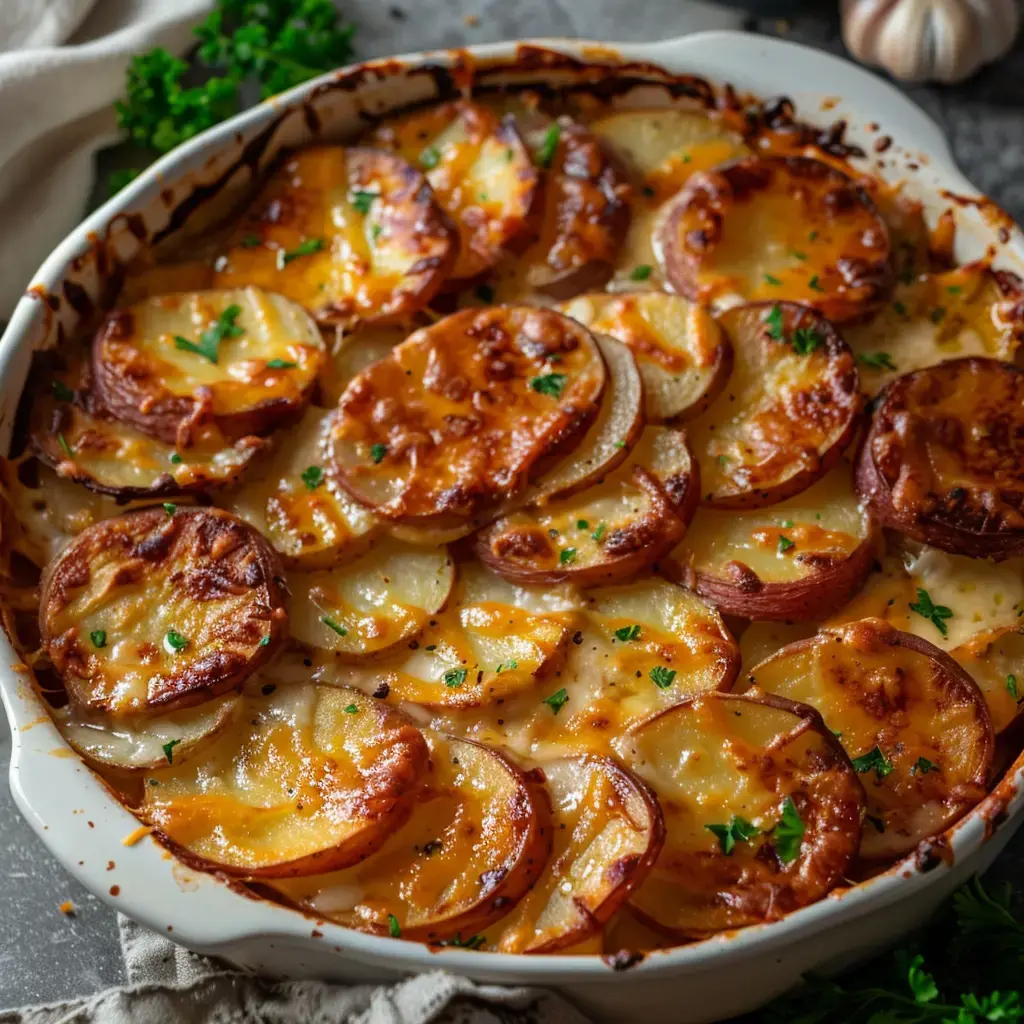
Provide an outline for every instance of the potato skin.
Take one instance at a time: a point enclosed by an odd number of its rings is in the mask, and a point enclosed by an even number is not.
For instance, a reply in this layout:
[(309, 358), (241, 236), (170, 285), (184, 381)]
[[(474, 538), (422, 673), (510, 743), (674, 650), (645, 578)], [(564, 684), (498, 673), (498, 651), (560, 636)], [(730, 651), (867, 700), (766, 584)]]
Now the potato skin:
[[(810, 253), (807, 267), (818, 272), (807, 281), (755, 282), (742, 291), (748, 301), (775, 296), (812, 305), (836, 325), (866, 320), (886, 302), (894, 284), (888, 230), (867, 193), (842, 173), (827, 164), (803, 156), (745, 157), (693, 176), (679, 195), (667, 203), (656, 230), (656, 244), (666, 276), (673, 288), (693, 300), (707, 301), (729, 286), (728, 274), (717, 275), (712, 265), (729, 219), (742, 217), (742, 207), (762, 193), (788, 196), (801, 202), (802, 216), (780, 225), (796, 246)], [(821, 242), (810, 241), (806, 229), (820, 226)], [(790, 218), (796, 211), (786, 211)]]
[(881, 394), (857, 462), (856, 483), (858, 493), (881, 523), (950, 553), (999, 559), (1024, 554), (1024, 411), (1024, 370), (995, 360), (971, 357), (944, 363), (897, 378)]
[[(197, 659), (185, 656), (147, 685), (147, 694), (134, 697), (131, 710), (171, 710), (193, 705), (238, 687), (272, 655), (285, 634), (287, 624), (280, 562), (263, 537), (229, 513), (215, 508), (179, 508), (171, 515), (160, 505), (101, 521), (79, 534), (47, 568), (42, 579), (39, 624), (43, 644), (74, 700), (88, 708), (116, 712), (126, 709), (113, 695), (121, 676), (116, 666), (104, 692), (94, 693), (93, 684), (103, 687), (105, 658), (84, 634), (81, 621), (66, 621), (68, 610), (92, 581), (94, 560), (117, 561), (112, 584), (141, 585), (140, 601), (169, 570), (168, 587), (178, 605), (224, 600), (229, 595), (249, 597), (245, 609), (237, 609), (216, 626), (217, 646)], [(139, 655), (147, 665), (159, 652), (160, 636), (136, 637)]]

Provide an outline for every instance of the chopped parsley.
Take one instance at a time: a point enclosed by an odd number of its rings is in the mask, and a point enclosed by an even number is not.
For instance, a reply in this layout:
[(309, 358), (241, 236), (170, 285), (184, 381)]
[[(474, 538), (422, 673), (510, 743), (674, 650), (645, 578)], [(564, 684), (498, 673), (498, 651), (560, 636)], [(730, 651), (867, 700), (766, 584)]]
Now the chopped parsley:
[(797, 260), (804, 261), (808, 260), (808, 255), (804, 252), (795, 249), (790, 251), (790, 255), (797, 259)]
[(321, 467), (313, 465), (306, 468), (300, 475), (308, 490), (313, 491), (323, 483), (324, 473)]
[(162, 745), (162, 749), (169, 765), (173, 763), (173, 748), (183, 742), (179, 739), (173, 739)]
[(295, 259), (314, 254), (322, 250), (326, 246), (323, 238), (314, 238), (305, 240), (293, 249), (288, 250), (282, 249), (277, 249), (277, 268), (282, 269)]
[(373, 243), (376, 243), (382, 234), (383, 229), (382, 224), (376, 223), (371, 226), (371, 239)]
[(387, 917), (389, 933), (392, 938), (399, 938), (401, 935), (401, 927), (396, 917), (392, 914), (388, 914)]
[(815, 241), (819, 236), (819, 231), (815, 230), (809, 233), (808, 240), (811, 242)]
[(962, 286), (952, 285), (947, 287), (946, 289), (949, 294), (956, 295), (960, 294), (962, 290)]
[(607, 529), (607, 524), (603, 522), (598, 524), (598, 525), (591, 535), (592, 540), (599, 543), (602, 539)]
[(180, 454), (176, 452), (172, 452), (169, 457), (169, 461), (174, 465), (181, 464), (183, 460)]
[(948, 630), (944, 620), (951, 618), (953, 614), (952, 610), (946, 606), (934, 605), (927, 591), (921, 588), (917, 588), (917, 602), (909, 605), (910, 610), (931, 621), (943, 637), (947, 636)]
[(176, 630), (170, 629), (165, 635), (163, 643), (166, 650), (171, 654), (175, 654), (185, 649), (189, 645), (189, 640)]
[(764, 279), (767, 284), (773, 286), (779, 286), (783, 283), (780, 279), (771, 274), (764, 274)]
[(495, 291), (492, 285), (482, 284), (475, 289), (475, 295), (482, 303), (489, 304), (493, 302), (495, 295)]
[(163, 507), (168, 516), (173, 516), (177, 509), (177, 505), (173, 503), (169, 502), (163, 503)]
[(376, 443), (371, 446), (370, 452), (371, 458), (374, 464), (379, 464), (386, 456), (388, 449), (386, 445), (381, 443)]
[(505, 670), (513, 670), (518, 667), (518, 663), (516, 659), (512, 658), (505, 662), (499, 663), (496, 668), (495, 674), (499, 674)]
[(780, 535), (778, 539), (778, 553), (782, 554), (795, 547), (795, 542), (788, 538), (782, 535)]
[(348, 631), (346, 627), (340, 624), (330, 617), (325, 615), (321, 617), (320, 621), (339, 636), (343, 637), (347, 635)]
[(443, 680), (446, 686), (450, 688), (456, 688), (462, 685), (465, 681), (467, 677), (467, 668), (458, 668), (446, 671), (443, 676)]
[(906, 318), (908, 315), (908, 311), (906, 306), (903, 302), (897, 301), (893, 303), (893, 308), (896, 313), (902, 317)]
[(474, 950), (478, 950), (483, 946), (486, 941), (486, 936), (482, 934), (475, 934), (463, 940), (458, 932), (455, 937), (451, 939), (442, 939), (437, 942), (437, 946), (444, 947), (465, 948)]
[(69, 458), (73, 458), (73, 453), (63, 433), (58, 432), (56, 436), (59, 444), (62, 449)]
[(420, 165), (427, 170), (435, 168), (439, 163), (441, 159), (441, 154), (439, 149), (435, 146), (429, 146), (422, 151), (419, 157)]
[(805, 831), (805, 826), (800, 816), (792, 797), (787, 797), (783, 804), (782, 815), (780, 820), (773, 830), (776, 853), (780, 861), (784, 864), (788, 864), (796, 860), (799, 855)]
[(582, 519), (578, 520), (576, 525), (578, 530), (585, 530), (589, 529), (589, 521)]
[(359, 190), (355, 190), (350, 194), (349, 199), (353, 207), (361, 214), (365, 216), (369, 213), (373, 203), (379, 197), (378, 193)]
[(930, 318), (933, 324), (938, 325), (944, 320), (947, 313), (946, 308), (940, 306), (933, 309), (930, 314)]
[(535, 155), (535, 163), (542, 168), (548, 168), (553, 160), (560, 138), (560, 127), (556, 122), (548, 127), (541, 145)]
[(58, 401), (66, 402), (74, 400), (74, 392), (61, 381), (57, 380), (53, 380), (51, 385), (54, 396)]
[(271, 641), (271, 636), (268, 634), (262, 637), (258, 643), (258, 647), (264, 648), (270, 645)]
[(554, 397), (560, 397), (564, 389), (567, 379), (567, 375), (558, 373), (551, 373), (530, 379), (530, 387), (536, 392)]
[(876, 774), (876, 778), (880, 780), (892, 773), (896, 768), (887, 758), (881, 749), (876, 745), (872, 750), (851, 760), (855, 771), (862, 774), (874, 770)]
[(651, 265), (644, 264), (634, 267), (630, 274), (630, 279), (634, 281), (644, 281), (650, 278), (653, 269)]
[(90, 633), (90, 639), (94, 647), (98, 649), (103, 648), (106, 646), (107, 635), (105, 630), (96, 630), (91, 632)]
[(769, 336), (774, 340), (782, 340), (784, 336), (783, 317), (782, 307), (776, 303), (771, 309), (765, 319), (769, 329)]
[(729, 825), (717, 824), (705, 825), (705, 829), (711, 832), (718, 838), (721, 851), (727, 856), (731, 855), (737, 842), (748, 842), (760, 834), (760, 830), (750, 822), (739, 816), (734, 816)]
[(354, 714), (358, 713), (359, 709), (358, 705), (354, 704), (348, 704), (344, 709), (344, 713), (349, 714)]
[(215, 364), (218, 362), (219, 346), (222, 341), (240, 336), (245, 330), (234, 322), (242, 311), (241, 305), (233, 304), (225, 309), (200, 337), (199, 342), (195, 343), (178, 335), (174, 336), (175, 347), (180, 350), (192, 352)]
[(937, 764), (922, 756), (915, 763), (911, 768), (911, 775), (919, 774), (924, 775), (932, 771), (939, 772), (940, 768)]
[(791, 340), (791, 344), (795, 352), (802, 355), (808, 355), (822, 345), (824, 339), (812, 328), (797, 328), (793, 333)]
[(656, 665), (649, 671), (650, 678), (656, 687), (660, 689), (667, 689), (672, 685), (677, 675), (677, 671), (661, 665)]
[(1008, 674), (1006, 678), (1006, 688), (1008, 692), (1013, 698), (1016, 701), (1020, 702), (1021, 698), (1019, 692), (1017, 678), (1015, 674)]
[(884, 369), (895, 371), (896, 367), (893, 363), (890, 355), (885, 352), (880, 352), (871, 354), (863, 353), (856, 356), (859, 363), (872, 369)]
[(576, 548), (568, 548), (561, 551), (559, 557), (559, 564), (564, 565), (571, 563), (576, 558), (577, 550)]
[(641, 632), (641, 627), (638, 623), (621, 627), (614, 631), (615, 638), (622, 642), (630, 642), (638, 638)]
[(819, 275), (814, 275), (809, 279), (808, 285), (811, 290), (819, 292), (823, 292), (826, 290), (819, 284)]
[(240, 243), (243, 248), (254, 248), (259, 246), (263, 243), (259, 236), (252, 234), (248, 234), (242, 238)]
[(292, 369), (298, 367), (296, 362), (275, 358), (270, 360), (266, 364), (267, 369), (283, 370)]
[(568, 694), (566, 688), (562, 688), (543, 700), (544, 703), (550, 707), (556, 716), (568, 700)]

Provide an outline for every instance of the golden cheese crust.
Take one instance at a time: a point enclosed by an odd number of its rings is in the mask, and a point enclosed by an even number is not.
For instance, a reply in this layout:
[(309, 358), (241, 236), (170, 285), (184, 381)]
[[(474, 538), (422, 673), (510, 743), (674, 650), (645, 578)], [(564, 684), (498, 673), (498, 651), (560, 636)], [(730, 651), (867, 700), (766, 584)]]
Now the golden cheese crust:
[(427, 305), (445, 282), (455, 265), (459, 244), (456, 229), (437, 202), (422, 173), (396, 155), (376, 149), (324, 146), (302, 150), (289, 158), (267, 184), (239, 224), (218, 262), (213, 287), (226, 289), (255, 284), (304, 305), (320, 323), (350, 327), (361, 322), (385, 322), (403, 319)]
[(496, 263), (505, 251), (532, 233), (541, 179), (511, 117), (500, 118), (486, 106), (463, 100), (428, 107), (377, 127), (369, 139), (372, 145), (396, 152), (412, 165), (423, 168), (438, 202), (454, 221), (459, 235), (459, 252), (452, 272), (453, 284), (464, 283), (480, 276)]
[(805, 157), (748, 157), (693, 176), (684, 189), (664, 206), (654, 243), (665, 274), (674, 289), (692, 299), (711, 303), (733, 294), (747, 301), (787, 300), (811, 305), (836, 324), (860, 321), (875, 312), (889, 296), (894, 282), (888, 230), (867, 194), (848, 177), (827, 164)]
[(581, 432), (597, 412), (605, 384), (605, 363), (591, 335), (582, 326), (554, 312), (526, 307), (499, 307), (485, 310), (464, 310), (414, 334), (388, 357), (369, 367), (352, 381), (341, 398), (334, 428), (334, 457), (341, 482), (353, 496), (384, 519), (423, 525), (457, 525), (523, 490), (542, 457)]
[(73, 700), (88, 708), (123, 714), (189, 706), (240, 686), (274, 651), (287, 630), (281, 566), (264, 538), (229, 513), (213, 508), (178, 508), (172, 505), (144, 509), (100, 522), (80, 533), (48, 567), (43, 581), (39, 620), (42, 643)]
[(972, 357), (948, 362), (898, 378), (880, 396), (857, 466), (857, 488), (878, 520), (912, 537), (955, 554), (1000, 558), (1024, 554), (1024, 370), (990, 359)]
[(786, 303), (739, 306), (722, 314), (719, 321), (732, 342), (735, 366), (724, 390), (706, 412), (689, 424), (687, 431), (692, 451), (700, 466), (703, 504), (717, 508), (748, 508), (774, 504), (805, 490), (837, 461), (854, 434), (860, 411), (857, 368), (852, 354), (830, 323), (807, 307)]
[(98, 406), (117, 419), (165, 443), (185, 449), (197, 444), (197, 430), (211, 422), (230, 440), (266, 432), (295, 420), (307, 405), (325, 355), (324, 344), (314, 323), (303, 310), (281, 297), (250, 287), (238, 290), (183, 293), (147, 299), (129, 308), (112, 311), (97, 333), (92, 348), (92, 373)]

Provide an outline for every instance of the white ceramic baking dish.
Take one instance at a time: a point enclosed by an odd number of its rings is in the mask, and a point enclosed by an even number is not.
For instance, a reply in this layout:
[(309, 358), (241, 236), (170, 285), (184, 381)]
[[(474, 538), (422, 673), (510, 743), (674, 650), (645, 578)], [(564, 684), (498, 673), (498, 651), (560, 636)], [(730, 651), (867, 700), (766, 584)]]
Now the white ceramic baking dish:
[[(0, 688), (14, 734), (11, 783), (17, 804), (48, 848), (90, 891), (136, 920), (197, 951), (220, 956), (242, 967), (282, 976), (371, 981), (440, 967), (484, 982), (553, 986), (598, 1019), (708, 1022), (752, 1009), (787, 989), (805, 972), (835, 969), (897, 939), (924, 919), (958, 884), (990, 864), (1024, 816), (1024, 757), (992, 794), (951, 832), (871, 882), (839, 892), (782, 920), (641, 958), (582, 956), (529, 957), (446, 949), (360, 934), (242, 894), (220, 881), (185, 867), (149, 838), (123, 845), (139, 824), (65, 746), (6, 636), (0, 638)], [(548, 83), (591, 80), (606, 89), (625, 75), (664, 84), (690, 74), (763, 97), (789, 95), (802, 119), (824, 126), (844, 118), (849, 142), (861, 144), (878, 174), (910, 179), (908, 190), (926, 200), (933, 218), (951, 201), (942, 191), (958, 195), (959, 257), (973, 257), (996, 244), (1001, 264), (1020, 271), (1024, 262), (1021, 234), (989, 205), (962, 201), (977, 193), (957, 171), (941, 130), (892, 86), (843, 60), (789, 43), (734, 33), (709, 33), (648, 45), (611, 45), (564, 41), (491, 45), (467, 51), (420, 54), (365, 64), (313, 81), (209, 131), (167, 156), (75, 230), (45, 262), (0, 342), (0, 444), (7, 445), (33, 350), (56, 345), (83, 325), (114, 285), (118, 260), (129, 259), (140, 245), (190, 233), (282, 148), (320, 137), (343, 137), (358, 126), (361, 112), (375, 113), (477, 82)], [(667, 91), (631, 92), (633, 103), (667, 102)]]

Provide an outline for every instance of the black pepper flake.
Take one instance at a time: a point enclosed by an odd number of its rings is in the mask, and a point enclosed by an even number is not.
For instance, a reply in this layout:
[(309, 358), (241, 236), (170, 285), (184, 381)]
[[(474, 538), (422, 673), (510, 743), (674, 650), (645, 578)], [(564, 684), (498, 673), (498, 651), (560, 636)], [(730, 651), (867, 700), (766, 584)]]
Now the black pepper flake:
[(581, 645), (583, 642), (583, 636), (582, 631), (578, 630), (574, 634), (572, 638), (572, 642), (576, 645)]
[(373, 692), (372, 697), (379, 699), (385, 699), (389, 696), (390, 690), (389, 684), (386, 682), (381, 682)]
[(269, 695), (275, 692), (276, 688), (276, 684), (269, 683), (262, 686), (261, 691), (263, 695)]

